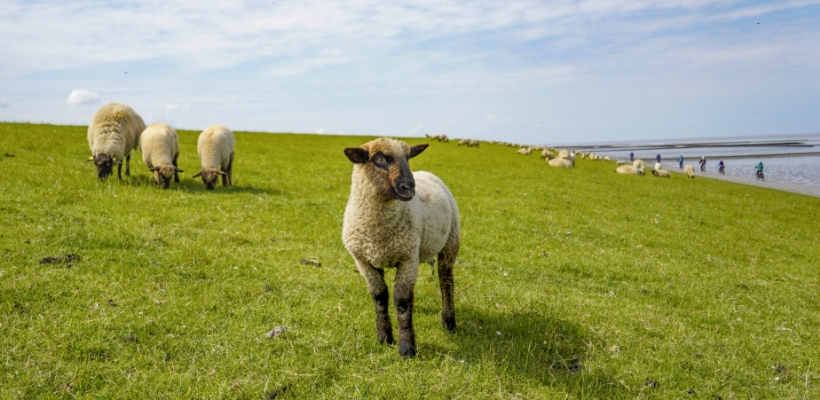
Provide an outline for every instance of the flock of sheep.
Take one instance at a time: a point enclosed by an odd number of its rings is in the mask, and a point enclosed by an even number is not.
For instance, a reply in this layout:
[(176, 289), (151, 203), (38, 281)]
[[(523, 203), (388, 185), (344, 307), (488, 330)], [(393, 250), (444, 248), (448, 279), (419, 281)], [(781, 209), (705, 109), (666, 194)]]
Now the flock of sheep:
[[(104, 179), (113, 173), (113, 166), (117, 165), (117, 175), (121, 180), (122, 160), (126, 162), (126, 176), (130, 176), (130, 166), (131, 150), (138, 149), (142, 153), (143, 161), (152, 173), (156, 184), (168, 189), (171, 179), (179, 183), (179, 172), (185, 172), (178, 168), (179, 140), (177, 132), (168, 124), (161, 122), (154, 123), (147, 127), (140, 116), (129, 106), (118, 103), (111, 103), (102, 107), (94, 116), (88, 128), (87, 138), (92, 155), (86, 160), (94, 163), (97, 169), (99, 179)], [(206, 189), (213, 190), (217, 184), (218, 176), (222, 177), (223, 186), (232, 185), (232, 169), (235, 140), (233, 132), (223, 125), (215, 124), (206, 128), (198, 138), (197, 150), (202, 167), (193, 177), (201, 176)]]

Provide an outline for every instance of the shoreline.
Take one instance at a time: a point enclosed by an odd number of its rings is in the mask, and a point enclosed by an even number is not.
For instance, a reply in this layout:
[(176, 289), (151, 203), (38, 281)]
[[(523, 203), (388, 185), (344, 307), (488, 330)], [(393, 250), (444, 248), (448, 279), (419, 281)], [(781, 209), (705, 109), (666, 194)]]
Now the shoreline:
[(696, 170), (696, 177), (701, 177), (705, 178), (722, 180), (737, 183), (761, 187), (801, 194), (817, 197), (820, 197), (820, 187), (806, 185), (793, 183), (773, 181), (759, 181), (752, 177), (729, 175), (721, 175), (711, 172), (702, 173)]

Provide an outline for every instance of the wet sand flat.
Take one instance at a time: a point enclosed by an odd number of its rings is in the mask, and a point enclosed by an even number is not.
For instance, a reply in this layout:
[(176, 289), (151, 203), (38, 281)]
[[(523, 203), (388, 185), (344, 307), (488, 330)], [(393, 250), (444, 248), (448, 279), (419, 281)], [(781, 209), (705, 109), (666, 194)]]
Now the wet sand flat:
[(779, 190), (797, 193), (813, 196), (820, 197), (820, 187), (811, 186), (793, 183), (781, 182), (768, 180), (764, 181), (759, 181), (752, 177), (725, 175), (720, 175), (716, 173), (707, 171), (706, 173), (702, 173), (696, 172), (696, 177), (701, 178), (701, 177), (717, 179), (738, 183), (751, 185)]

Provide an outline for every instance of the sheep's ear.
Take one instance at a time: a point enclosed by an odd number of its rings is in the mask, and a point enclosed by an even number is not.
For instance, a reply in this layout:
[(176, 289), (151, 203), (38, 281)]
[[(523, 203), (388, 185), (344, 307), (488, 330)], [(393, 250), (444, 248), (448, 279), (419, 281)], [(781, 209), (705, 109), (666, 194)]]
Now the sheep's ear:
[(366, 149), (355, 147), (350, 148), (346, 148), (344, 151), (345, 154), (351, 162), (359, 164), (366, 163), (369, 159), (369, 153)]
[(200, 171), (198, 172), (191, 177), (194, 178), (201, 176), (202, 172), (203, 171)]
[(412, 158), (416, 156), (425, 150), (429, 145), (430, 144), (417, 144), (419, 145), (412, 146), (410, 149), (410, 153), (408, 157), (408, 158)]
[(160, 169), (157, 167), (152, 167), (154, 168), (150, 168), (149, 171), (152, 172), (158, 171)]

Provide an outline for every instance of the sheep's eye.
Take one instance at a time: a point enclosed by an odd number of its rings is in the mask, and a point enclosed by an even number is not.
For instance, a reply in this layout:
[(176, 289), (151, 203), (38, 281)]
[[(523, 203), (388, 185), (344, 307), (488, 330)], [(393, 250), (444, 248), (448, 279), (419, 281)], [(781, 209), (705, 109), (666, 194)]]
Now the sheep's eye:
[(392, 157), (386, 156), (380, 153), (377, 153), (372, 159), (374, 164), (378, 167), (384, 169), (388, 169), (390, 164), (394, 161)]

